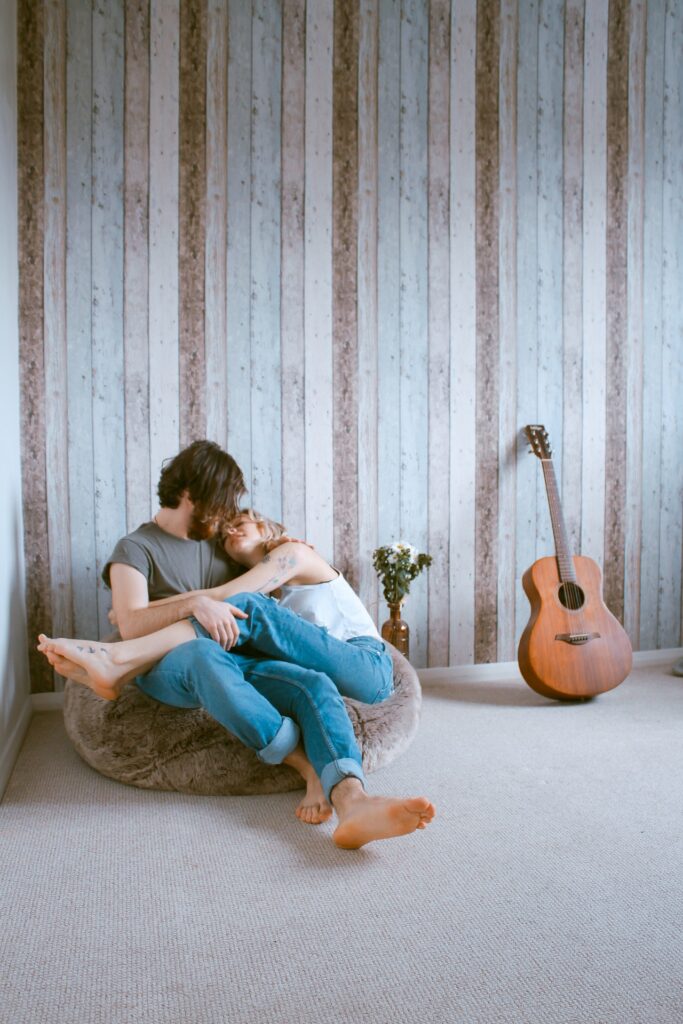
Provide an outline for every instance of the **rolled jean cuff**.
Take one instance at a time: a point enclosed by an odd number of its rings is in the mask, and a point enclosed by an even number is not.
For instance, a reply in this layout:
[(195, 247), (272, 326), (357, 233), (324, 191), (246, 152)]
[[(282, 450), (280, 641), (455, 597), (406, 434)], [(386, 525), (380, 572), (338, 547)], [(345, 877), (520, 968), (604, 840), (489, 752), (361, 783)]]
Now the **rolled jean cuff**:
[(321, 772), (320, 779), (325, 796), (329, 802), (332, 789), (346, 777), (354, 777), (360, 780), (365, 788), (365, 777), (361, 765), (356, 761), (350, 758), (341, 758), (327, 764)]
[(280, 728), (269, 744), (257, 753), (258, 758), (263, 762), (269, 764), (281, 764), (285, 757), (292, 753), (299, 743), (300, 739), (300, 730), (297, 724), (290, 718), (284, 717)]

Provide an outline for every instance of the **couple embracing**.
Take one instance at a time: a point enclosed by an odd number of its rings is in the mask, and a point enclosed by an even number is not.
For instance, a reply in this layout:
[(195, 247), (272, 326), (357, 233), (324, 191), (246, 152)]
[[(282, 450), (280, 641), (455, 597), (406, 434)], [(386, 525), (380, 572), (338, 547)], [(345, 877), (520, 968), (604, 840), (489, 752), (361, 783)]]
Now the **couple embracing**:
[(366, 609), (341, 574), (307, 544), (290, 539), (281, 525), (239, 504), (246, 490), (239, 466), (216, 443), (196, 441), (163, 466), (158, 488), (160, 508), (154, 518), (118, 542), (102, 574), (112, 593), (112, 616), (124, 640), (117, 643), (39, 637), (39, 648), (59, 674), (89, 687), (104, 699), (115, 700), (130, 679), (151, 698), (174, 707), (203, 708), (266, 763), (286, 763), (301, 773), (307, 790), (296, 812), (301, 821), (315, 825), (337, 814), (338, 824), (332, 838), (340, 848), (356, 849), (375, 839), (391, 838), (425, 828), (435, 814), (427, 797), (391, 798), (368, 795), (359, 751), (343, 696), (372, 704), (388, 698), (393, 688), (392, 661)]

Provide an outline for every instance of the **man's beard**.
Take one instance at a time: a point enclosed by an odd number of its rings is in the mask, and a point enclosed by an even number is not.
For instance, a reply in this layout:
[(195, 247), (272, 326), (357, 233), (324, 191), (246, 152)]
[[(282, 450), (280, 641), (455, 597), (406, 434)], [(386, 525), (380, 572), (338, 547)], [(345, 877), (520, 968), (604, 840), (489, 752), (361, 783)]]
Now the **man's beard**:
[(216, 518), (204, 517), (200, 510), (194, 509), (188, 530), (188, 538), (199, 541), (210, 539), (216, 535), (218, 524)]

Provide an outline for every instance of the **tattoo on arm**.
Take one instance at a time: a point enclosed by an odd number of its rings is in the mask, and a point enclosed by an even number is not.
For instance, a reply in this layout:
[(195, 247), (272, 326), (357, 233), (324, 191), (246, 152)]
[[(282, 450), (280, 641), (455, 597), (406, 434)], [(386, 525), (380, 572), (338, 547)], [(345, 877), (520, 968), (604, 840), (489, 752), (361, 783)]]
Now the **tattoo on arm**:
[(258, 593), (263, 592), (268, 592), (278, 586), (280, 578), (278, 575), (274, 575), (266, 582), (260, 586), (256, 588), (254, 592)]
[[(266, 582), (255, 588), (255, 592), (269, 592), (277, 588), (287, 577), (287, 570), (293, 568), (297, 563), (297, 559), (294, 554), (278, 556), (276, 560), (277, 568), (275, 572)], [(265, 555), (261, 562), (271, 561), (270, 555)]]

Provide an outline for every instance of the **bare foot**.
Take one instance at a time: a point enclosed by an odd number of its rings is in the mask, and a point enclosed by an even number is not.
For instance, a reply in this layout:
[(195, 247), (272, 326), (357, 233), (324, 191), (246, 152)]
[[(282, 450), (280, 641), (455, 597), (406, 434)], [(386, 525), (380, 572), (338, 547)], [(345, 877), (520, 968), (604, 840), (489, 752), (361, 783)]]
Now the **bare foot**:
[(314, 772), (312, 775), (306, 778), (307, 787), (305, 796), (296, 809), (295, 814), (302, 822), (309, 824), (319, 824), (328, 820), (332, 815), (332, 808), (326, 799), (320, 781)]
[(38, 648), (59, 674), (87, 686), (100, 696), (111, 701), (117, 698), (126, 679), (126, 673), (112, 662), (108, 649), (113, 645), (61, 638), (52, 639), (40, 633)]
[(336, 789), (353, 780), (345, 780), (334, 790), (333, 803), (339, 817), (339, 825), (333, 835), (334, 842), (343, 849), (357, 849), (374, 840), (391, 838), (409, 834), (425, 828), (434, 817), (436, 809), (426, 797), (413, 797), (404, 799), (369, 796), (362, 789), (354, 788), (351, 799), (341, 798)]
[(68, 660), (53, 652), (44, 651), (46, 658), (59, 675), (85, 685), (89, 685), (89, 678), (83, 668), (75, 663)]
[(79, 665), (51, 651), (44, 651), (46, 658), (59, 675), (88, 687), (99, 696), (108, 700), (114, 700), (119, 696), (120, 688), (104, 686), (90, 678), (85, 670)]
[(299, 744), (291, 753), (284, 758), (284, 762), (294, 768), (306, 782), (306, 794), (296, 809), (295, 814), (303, 822), (309, 824), (319, 824), (329, 819), (332, 814), (332, 808), (326, 799), (318, 776), (313, 766), (305, 754), (303, 747)]

